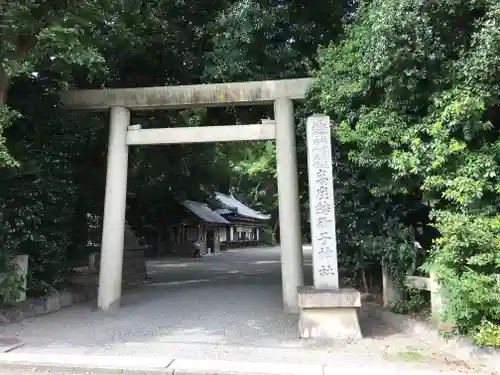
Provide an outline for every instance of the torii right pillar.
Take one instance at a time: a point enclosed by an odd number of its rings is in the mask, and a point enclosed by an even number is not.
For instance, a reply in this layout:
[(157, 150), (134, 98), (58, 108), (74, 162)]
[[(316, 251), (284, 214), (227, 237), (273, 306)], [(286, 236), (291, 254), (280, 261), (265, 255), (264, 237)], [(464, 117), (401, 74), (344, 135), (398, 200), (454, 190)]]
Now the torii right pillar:
[(298, 300), (300, 316), (299, 321), (299, 332), (301, 338), (345, 339), (362, 339), (358, 318), (358, 311), (361, 306), (361, 299), (360, 292), (352, 288), (340, 288), (339, 282), (336, 235), (332, 156), (331, 129), (330, 117), (321, 115), (315, 115), (308, 118), (307, 123), (307, 143), (308, 165), (310, 217), (312, 241), (314, 287), (298, 287)]

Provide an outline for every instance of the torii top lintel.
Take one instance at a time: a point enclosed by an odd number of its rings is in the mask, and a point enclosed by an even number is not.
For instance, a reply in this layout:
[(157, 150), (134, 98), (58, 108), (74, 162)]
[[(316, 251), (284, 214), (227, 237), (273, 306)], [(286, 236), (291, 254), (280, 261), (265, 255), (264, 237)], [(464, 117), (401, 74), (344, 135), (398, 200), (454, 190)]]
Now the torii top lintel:
[(312, 84), (312, 78), (224, 83), (174, 86), (116, 89), (100, 89), (67, 91), (61, 93), (61, 102), (67, 109), (98, 111), (103, 111), (116, 106), (124, 107), (135, 110), (176, 109), (198, 107), (210, 107), (266, 105), (281, 97), (287, 97), (293, 100), (303, 100)]

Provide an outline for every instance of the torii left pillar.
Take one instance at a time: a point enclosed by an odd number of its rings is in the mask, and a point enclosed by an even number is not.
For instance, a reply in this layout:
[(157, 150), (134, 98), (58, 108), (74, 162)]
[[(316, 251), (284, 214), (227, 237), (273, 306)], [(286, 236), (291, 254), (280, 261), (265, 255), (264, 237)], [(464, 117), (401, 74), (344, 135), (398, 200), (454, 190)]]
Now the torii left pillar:
[(98, 293), (98, 310), (111, 311), (119, 309), (121, 297), (125, 218), (127, 185), (128, 157), (127, 132), (130, 121), (130, 110), (124, 107), (112, 107), (110, 113), (110, 126), (108, 146), (107, 167), (104, 210), (104, 215)]

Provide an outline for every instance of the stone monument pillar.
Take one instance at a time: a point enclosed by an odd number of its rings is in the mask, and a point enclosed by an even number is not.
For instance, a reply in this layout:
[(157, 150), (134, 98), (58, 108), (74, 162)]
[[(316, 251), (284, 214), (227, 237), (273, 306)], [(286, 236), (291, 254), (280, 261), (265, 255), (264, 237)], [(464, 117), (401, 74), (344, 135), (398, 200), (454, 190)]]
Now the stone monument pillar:
[(308, 164), (310, 217), (312, 242), (314, 287), (298, 287), (298, 299), (300, 311), (299, 328), (301, 338), (362, 338), (358, 320), (358, 309), (361, 305), (360, 291), (350, 288), (343, 289), (339, 287), (335, 217), (332, 158), (331, 127), (329, 116), (316, 115), (308, 118), (307, 123), (307, 142)]

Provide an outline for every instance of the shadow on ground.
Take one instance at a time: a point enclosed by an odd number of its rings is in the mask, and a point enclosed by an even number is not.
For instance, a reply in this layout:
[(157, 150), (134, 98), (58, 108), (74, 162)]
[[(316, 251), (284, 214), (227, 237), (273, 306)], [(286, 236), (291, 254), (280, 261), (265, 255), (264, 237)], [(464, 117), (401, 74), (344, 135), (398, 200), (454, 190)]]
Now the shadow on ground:
[[(425, 343), (390, 329), (380, 321), (362, 313), (361, 324), (365, 339), (361, 341), (328, 341), (302, 340), (298, 338), (297, 316), (285, 314), (282, 307), (280, 257), (279, 248), (245, 248), (199, 259), (172, 258), (150, 261), (148, 267), (149, 281), (142, 287), (125, 294), (120, 311), (111, 315), (95, 311), (94, 304), (81, 304), (56, 313), (5, 326), (3, 335), (22, 338), (26, 344), (15, 352), (144, 356), (164, 356), (193, 359), (213, 359), (299, 363), (337, 363), (373, 365), (394, 362), (409, 369), (426, 366), (425, 362), (413, 362), (389, 355), (401, 351), (417, 351), (423, 356), (432, 351)], [(305, 269), (306, 284), (312, 284), (311, 250), (305, 250)]]

